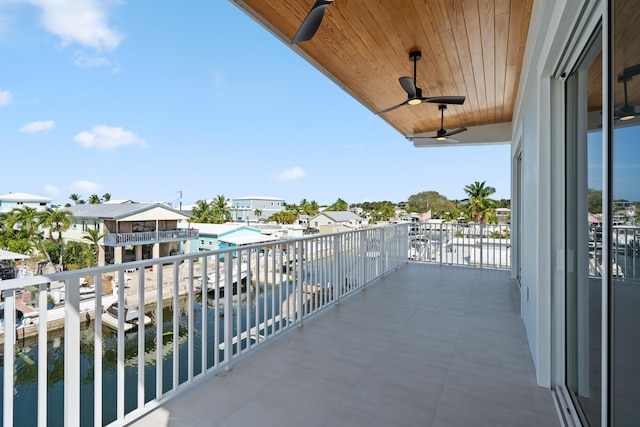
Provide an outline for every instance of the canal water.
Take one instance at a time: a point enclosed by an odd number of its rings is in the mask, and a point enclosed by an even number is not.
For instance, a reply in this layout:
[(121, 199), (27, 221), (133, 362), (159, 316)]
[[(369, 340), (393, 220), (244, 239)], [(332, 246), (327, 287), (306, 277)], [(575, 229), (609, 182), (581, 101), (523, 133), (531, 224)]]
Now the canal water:
[[(17, 426), (37, 426), (37, 379), (38, 375), (37, 364), (38, 345), (21, 338), (18, 333), (14, 383), (14, 419)], [(161, 345), (163, 350), (162, 371), (164, 392), (171, 390), (173, 379), (173, 343), (176, 338), (179, 343), (179, 378), (181, 383), (188, 379), (188, 300), (184, 297), (179, 300), (179, 327), (177, 333), (173, 329), (173, 306), (165, 306), (162, 315), (164, 332)], [(64, 426), (64, 337), (51, 337), (48, 342), (48, 392), (47, 397), (48, 415), (47, 426)], [(81, 425), (93, 425), (94, 367), (94, 327), (92, 322), (83, 325), (81, 332), (80, 354), (81, 396)], [(116, 420), (117, 402), (117, 333), (103, 326), (103, 376), (103, 391), (102, 408), (104, 425)], [(246, 330), (246, 311), (251, 310), (251, 327), (256, 325), (256, 297), (259, 305), (259, 321), (264, 322), (265, 307), (267, 318), (280, 314), (281, 303), (294, 288), (283, 284), (279, 286), (261, 286), (257, 295), (252, 291), (252, 301), (247, 305), (246, 297), (233, 311), (233, 328), (236, 333), (237, 317), (240, 316), (242, 332)], [(125, 413), (132, 411), (137, 406), (138, 331), (131, 331), (125, 335)], [(153, 322), (145, 328), (145, 402), (156, 398), (156, 311), (147, 311)], [(224, 335), (224, 318), (227, 314), (209, 298), (207, 304), (208, 356), (207, 367), (214, 366), (214, 352), (218, 351), (213, 332), (217, 328), (221, 342)], [(202, 324), (203, 306), (201, 298), (197, 296), (193, 309), (194, 332), (193, 337), (194, 375), (200, 374), (202, 365)], [(0, 353), (0, 385), (4, 379), (3, 356)], [(4, 397), (0, 395), (0, 406)], [(222, 350), (218, 355), (222, 360)]]

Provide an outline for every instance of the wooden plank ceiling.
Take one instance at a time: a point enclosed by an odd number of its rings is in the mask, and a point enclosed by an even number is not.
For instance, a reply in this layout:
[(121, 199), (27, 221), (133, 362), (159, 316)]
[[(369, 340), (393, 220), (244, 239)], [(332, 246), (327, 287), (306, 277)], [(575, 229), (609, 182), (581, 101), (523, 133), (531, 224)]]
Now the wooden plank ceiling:
[[(460, 126), (471, 128), (482, 125), (510, 122), (513, 114), (533, 0), (335, 0), (327, 9), (319, 29), (313, 39), (291, 46), (374, 113), (402, 102), (408, 98), (398, 81), (401, 76), (413, 76), (413, 65), (409, 60), (409, 51), (422, 51), (422, 59), (417, 62), (416, 86), (422, 88), (424, 97), (452, 95), (466, 95), (465, 105), (449, 105), (443, 121), (447, 130)], [(278, 37), (289, 43), (316, 0), (231, 0)], [(440, 115), (437, 104), (424, 103), (417, 105), (406, 105), (380, 116), (404, 136), (432, 133), (440, 128)]]

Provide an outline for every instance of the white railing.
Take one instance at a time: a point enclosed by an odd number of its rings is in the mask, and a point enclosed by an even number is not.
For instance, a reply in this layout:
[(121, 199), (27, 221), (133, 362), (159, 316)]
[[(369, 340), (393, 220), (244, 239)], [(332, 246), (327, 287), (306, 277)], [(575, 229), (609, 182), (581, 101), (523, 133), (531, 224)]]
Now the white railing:
[(177, 230), (122, 233), (109, 233), (104, 238), (104, 244), (108, 246), (120, 246), (133, 245), (145, 243), (178, 241), (198, 239), (199, 235), (199, 231), (196, 229), (175, 229)]
[(500, 225), (468, 223), (464, 224), (450, 223), (417, 223), (411, 225), (409, 248), (409, 259), (415, 261), (454, 265), (464, 265), (485, 268), (509, 269), (511, 265), (511, 250), (510, 225)]
[[(239, 356), (246, 354), (308, 318), (407, 262), (409, 229), (406, 224), (349, 232), (163, 258), (54, 274), (2, 281), (0, 287), (4, 294), (3, 388), (2, 417), (4, 426), (47, 425), (122, 425), (144, 414), (198, 381), (223, 369), (230, 370)], [(140, 323), (128, 333), (124, 307), (138, 310)], [(16, 323), (16, 309), (33, 308), (34, 312), (24, 314), (22, 322)], [(115, 317), (103, 310), (116, 300), (120, 309)], [(53, 309), (46, 308), (52, 296), (58, 303)]]
[[(613, 277), (619, 280), (636, 280), (640, 278), (640, 227), (627, 225), (617, 225), (612, 227), (613, 234), (611, 239), (613, 264), (611, 269)], [(601, 227), (591, 227), (589, 230), (589, 252), (588, 275), (594, 277), (600, 277), (602, 272), (602, 252), (603, 244)]]

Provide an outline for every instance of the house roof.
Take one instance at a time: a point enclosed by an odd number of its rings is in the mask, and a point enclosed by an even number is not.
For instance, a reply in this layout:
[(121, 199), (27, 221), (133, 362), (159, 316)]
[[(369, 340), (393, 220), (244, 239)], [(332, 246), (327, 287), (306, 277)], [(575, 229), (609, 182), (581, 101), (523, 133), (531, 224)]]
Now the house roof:
[(206, 235), (214, 236), (218, 236), (232, 232), (246, 227), (246, 224), (234, 223), (215, 224), (201, 223), (192, 223), (188, 225), (184, 224), (179, 224), (179, 228), (186, 228), (190, 227), (198, 230), (201, 236)]
[(356, 214), (352, 212), (346, 211), (324, 211), (309, 219), (311, 220), (317, 217), (322, 215), (326, 216), (330, 219), (335, 222), (346, 222), (355, 220), (356, 221), (360, 221), (363, 219)]
[(235, 236), (230, 236), (219, 239), (219, 242), (229, 243), (237, 246), (276, 241), (278, 238), (269, 235), (261, 234), (253, 234), (255, 235)]
[(234, 201), (241, 200), (261, 200), (280, 201), (284, 201), (284, 199), (280, 198), (273, 197), (259, 196), (246, 196), (242, 197), (239, 197), (231, 199)]
[(51, 202), (53, 199), (41, 196), (25, 193), (19, 192), (17, 193), (10, 193), (0, 196), (0, 200), (5, 201), (23, 201), (44, 202)]
[(166, 205), (158, 203), (124, 203), (122, 204), (83, 204), (72, 206), (66, 209), (70, 211), (75, 218), (90, 218), (118, 220), (136, 214), (157, 208), (163, 209), (179, 215), (186, 219), (191, 216)]

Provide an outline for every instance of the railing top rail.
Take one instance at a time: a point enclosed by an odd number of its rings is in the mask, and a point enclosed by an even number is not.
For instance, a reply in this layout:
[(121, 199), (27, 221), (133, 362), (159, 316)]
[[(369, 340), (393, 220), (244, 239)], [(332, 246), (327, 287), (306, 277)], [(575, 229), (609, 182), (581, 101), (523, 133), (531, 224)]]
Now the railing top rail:
[(274, 241), (221, 249), (202, 251), (196, 253), (175, 255), (151, 259), (134, 261), (118, 264), (112, 264), (105, 266), (66, 271), (45, 275), (11, 279), (0, 281), (0, 291), (15, 289), (15, 290), (30, 286), (59, 281), (64, 281), (81, 276), (109, 273), (135, 268), (144, 268), (153, 265), (166, 264), (209, 256), (230, 254), (239, 250), (245, 251), (272, 246), (288, 245), (332, 236), (363, 233), (371, 230), (389, 228), (404, 228), (409, 224), (394, 224), (384, 227), (352, 230), (328, 234), (322, 234), (297, 238), (292, 238)]

